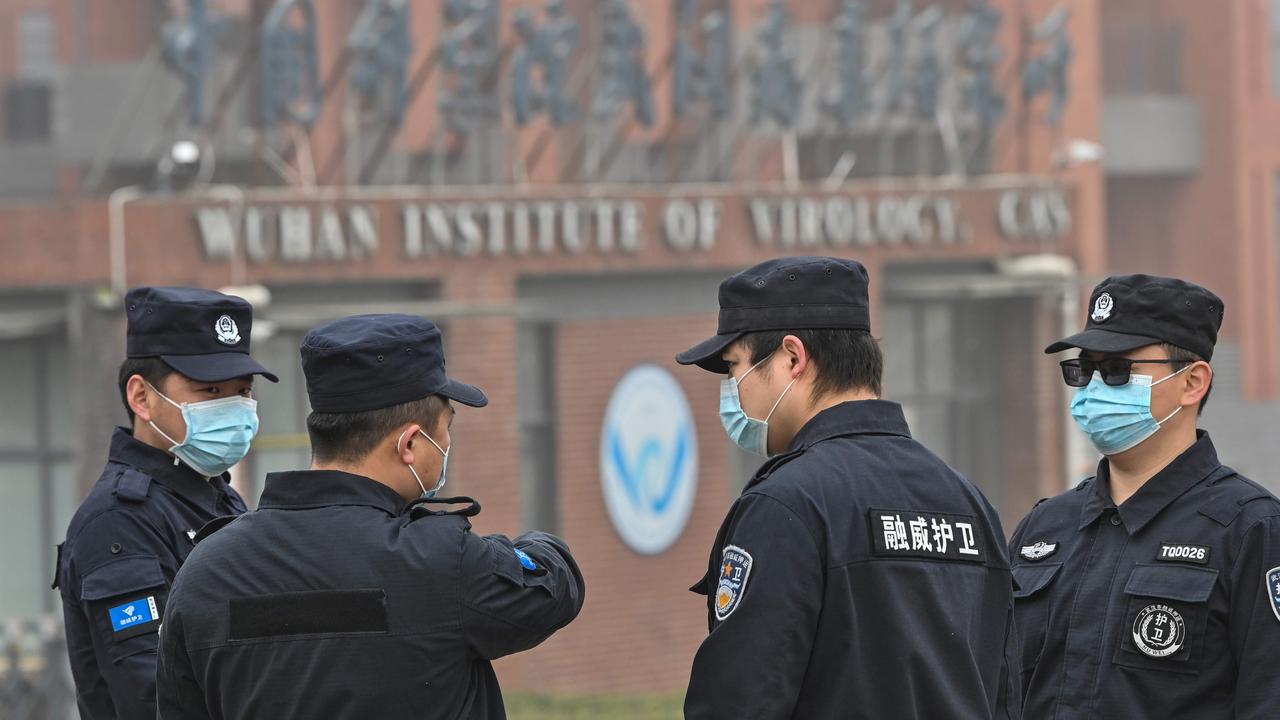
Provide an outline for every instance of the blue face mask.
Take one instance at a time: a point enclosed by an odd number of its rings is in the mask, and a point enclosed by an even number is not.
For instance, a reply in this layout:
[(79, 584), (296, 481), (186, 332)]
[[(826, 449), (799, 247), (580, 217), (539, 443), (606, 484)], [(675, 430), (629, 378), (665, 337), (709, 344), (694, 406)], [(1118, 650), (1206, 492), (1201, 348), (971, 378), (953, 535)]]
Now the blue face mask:
[(774, 404), (766, 418), (762, 420), (750, 418), (742, 407), (739, 392), (739, 384), (757, 368), (773, 356), (771, 355), (750, 368), (741, 378), (735, 379), (731, 377), (722, 380), (721, 385), (719, 413), (723, 427), (731, 440), (742, 449), (767, 458), (768, 420), (794, 384), (794, 379), (787, 386)]
[(149, 425), (172, 444), (168, 452), (205, 477), (220, 476), (245, 457), (259, 428), (259, 419), (256, 413), (257, 402), (251, 398), (236, 396), (194, 403), (177, 403), (151, 387), (156, 394), (180, 410), (186, 426), (186, 436), (180, 443), (165, 433), (152, 421)]
[[(447, 479), (446, 475), (450, 449), (441, 448), (438, 443), (423, 431), (419, 430), (418, 432), (440, 451), (444, 458), (437, 484), (430, 490), (426, 489), (417, 472), (412, 465), (407, 465), (422, 490), (421, 498), (428, 499), (436, 497), (440, 489), (445, 486)], [(404, 432), (397, 441), (397, 453), (404, 438)]]
[(1107, 456), (1119, 454), (1135, 447), (1158, 432), (1162, 425), (1181, 410), (1181, 405), (1162, 420), (1156, 421), (1151, 413), (1151, 388), (1185, 371), (1188, 366), (1153, 383), (1151, 376), (1131, 375), (1129, 383), (1121, 386), (1107, 386), (1099, 373), (1095, 372), (1088, 386), (1077, 389), (1071, 407), (1072, 416), (1100, 453)]

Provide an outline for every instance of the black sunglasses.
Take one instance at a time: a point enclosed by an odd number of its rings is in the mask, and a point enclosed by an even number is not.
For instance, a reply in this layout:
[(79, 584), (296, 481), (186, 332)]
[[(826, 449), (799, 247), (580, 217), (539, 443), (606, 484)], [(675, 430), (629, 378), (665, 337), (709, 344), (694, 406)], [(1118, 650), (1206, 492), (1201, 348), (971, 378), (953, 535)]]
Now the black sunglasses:
[(1159, 360), (1137, 360), (1120, 357), (1109, 357), (1097, 361), (1081, 358), (1060, 361), (1064, 382), (1070, 387), (1087, 387), (1095, 371), (1099, 371), (1105, 384), (1111, 386), (1121, 386), (1129, 384), (1132, 366), (1136, 364), (1178, 364), (1179, 361), (1169, 359)]

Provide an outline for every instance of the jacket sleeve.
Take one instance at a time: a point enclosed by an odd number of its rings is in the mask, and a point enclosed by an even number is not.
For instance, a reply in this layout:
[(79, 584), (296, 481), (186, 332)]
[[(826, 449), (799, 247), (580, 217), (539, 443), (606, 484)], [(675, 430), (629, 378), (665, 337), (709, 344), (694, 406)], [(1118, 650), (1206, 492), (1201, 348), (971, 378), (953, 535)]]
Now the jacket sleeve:
[(555, 536), (540, 532), (530, 532), (516, 538), (514, 542), (501, 535), (477, 536), (468, 531), (463, 534), (460, 593), (462, 625), (468, 642), (480, 657), (494, 659), (535, 647), (574, 619), (581, 609), (586, 591), (583, 577), (566, 544)]
[(1276, 681), (1275, 668), (1280, 665), (1280, 515), (1261, 519), (1247, 531), (1241, 549), (1231, 573), (1232, 590), (1230, 624), (1230, 636), (1238, 674), (1234, 695), (1236, 720), (1259, 720), (1276, 717), (1276, 708), (1280, 706), (1280, 682)]
[[(89, 522), (76, 538), (71, 564), (75, 578), (69, 583), (74, 602), (66, 611), (68, 640), (80, 702), (101, 703), (104, 689), (118, 717), (154, 717), (157, 634), (171, 579), (165, 575), (158, 553), (166, 551), (144, 519), (128, 512), (110, 511)], [(88, 666), (91, 647), (93, 664)], [(70, 647), (74, 639), (78, 647)]]
[(160, 630), (157, 677), (157, 718), (164, 720), (203, 720), (211, 717), (201, 689), (195, 677), (195, 672), (187, 649), (181, 607), (181, 580), (179, 579), (170, 598), (171, 604), (165, 611), (164, 622)]
[(737, 501), (723, 539), (718, 565), (706, 578), (712, 629), (695, 656), (684, 707), (687, 720), (714, 718), (791, 718), (808, 666), (825, 591), (825, 559), (818, 542), (795, 511), (773, 497), (750, 492)]
[(63, 613), (68, 655), (76, 691), (76, 699), (82, 715), (86, 717), (111, 717), (115, 712), (110, 692), (102, 673), (98, 672), (92, 632), (86, 612), (76, 597), (63, 592)]

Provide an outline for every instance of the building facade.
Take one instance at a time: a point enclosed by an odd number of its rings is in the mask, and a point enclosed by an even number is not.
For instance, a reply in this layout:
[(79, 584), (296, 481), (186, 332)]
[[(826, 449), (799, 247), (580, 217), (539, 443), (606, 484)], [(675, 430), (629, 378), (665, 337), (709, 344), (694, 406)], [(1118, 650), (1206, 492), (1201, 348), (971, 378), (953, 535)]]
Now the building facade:
[[(124, 421), (114, 377), (123, 353), (122, 289), (144, 283), (239, 288), (256, 302), (255, 353), (282, 381), (257, 387), (263, 431), (234, 478), (256, 500), (265, 472), (307, 465), (306, 399), (296, 347), (308, 327), (342, 315), (381, 311), (420, 312), (443, 326), (450, 372), (487, 390), (491, 406), (458, 413), (449, 487), (480, 499), (479, 532), (555, 531), (574, 547), (589, 584), (582, 618), (538, 650), (499, 663), (505, 688), (547, 692), (642, 694), (680, 692), (706, 626), (703, 599), (690, 593), (723, 514), (756, 465), (726, 441), (717, 416), (718, 379), (671, 360), (715, 327), (717, 283), (727, 274), (779, 254), (832, 254), (860, 259), (872, 273), (873, 324), (887, 355), (885, 397), (903, 403), (916, 436), (986, 491), (1010, 529), (1038, 498), (1066, 489), (1096, 461), (1065, 413), (1069, 396), (1043, 346), (1080, 324), (1089, 287), (1112, 271), (1170, 272), (1203, 282), (1224, 296), (1228, 310), (1215, 394), (1205, 419), (1230, 464), (1261, 479), (1280, 457), (1262, 433), (1280, 417), (1280, 136), (1279, 9), (1258, 0), (1105, 2), (936, 2), (470, 2), (396, 3), (100, 0), (0, 0), (0, 68), (6, 106), (0, 129), (0, 425), (0, 538), (28, 549), (0, 589), (0, 617), (30, 617), (58, 611), (47, 585), (65, 522), (102, 466), (111, 427)], [(186, 164), (179, 143), (195, 145), (200, 161)], [(288, 61), (279, 48), (315, 48)]]

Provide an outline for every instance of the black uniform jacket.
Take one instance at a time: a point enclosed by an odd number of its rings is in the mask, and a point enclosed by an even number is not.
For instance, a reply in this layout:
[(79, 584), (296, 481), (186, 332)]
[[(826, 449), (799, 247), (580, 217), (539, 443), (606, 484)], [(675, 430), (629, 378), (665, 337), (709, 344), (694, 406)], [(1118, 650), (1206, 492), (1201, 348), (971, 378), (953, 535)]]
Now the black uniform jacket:
[(304, 471), (269, 474), (259, 508), (202, 537), (177, 579), (163, 621), (159, 675), (159, 716), (170, 718), (501, 718), (506, 716), (491, 660), (534, 647), (576, 617), (584, 599), (584, 579), (564, 543), (550, 534), (534, 532), (515, 538), (473, 535), (467, 516), (479, 510), (474, 503), (457, 513), (430, 509), (455, 501), (449, 498), (404, 513), (405, 503), (393, 490), (368, 478), (335, 471)]
[(1024, 716), (1032, 718), (1068, 720), (1085, 718), (1235, 720), (1280, 718), (1280, 502), (1267, 490), (1220, 464), (1209, 436), (1201, 432), (1197, 442), (1117, 508), (1110, 498), (1107, 460), (1101, 462), (1097, 475), (1060, 496), (1039, 503), (1018, 527), (1010, 544), (1017, 590), (1016, 616), (1023, 645)]
[(790, 451), (764, 464), (731, 508), (712, 549), (708, 573), (693, 590), (708, 595), (710, 633), (696, 655), (685, 705), (687, 718), (909, 719), (962, 720), (1002, 717), (1016, 697), (1015, 640), (1012, 633), (1012, 582), (999, 518), (980, 491), (911, 438), (900, 406), (885, 401), (861, 401), (842, 404), (818, 414), (795, 436)]
[(67, 643), (79, 709), (83, 718), (149, 718), (155, 715), (155, 691), (157, 632), (174, 577), (193, 546), (196, 531), (215, 517), (243, 513), (246, 507), (225, 476), (207, 479), (175, 461), (170, 454), (134, 439), (129, 429), (117, 428), (111, 442), (107, 466), (70, 522), (64, 544), (60, 544), (54, 586), (61, 591)]

